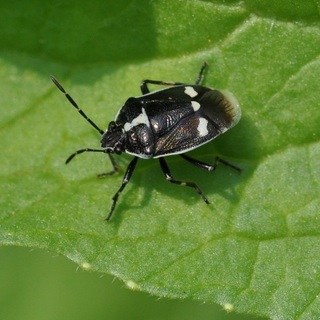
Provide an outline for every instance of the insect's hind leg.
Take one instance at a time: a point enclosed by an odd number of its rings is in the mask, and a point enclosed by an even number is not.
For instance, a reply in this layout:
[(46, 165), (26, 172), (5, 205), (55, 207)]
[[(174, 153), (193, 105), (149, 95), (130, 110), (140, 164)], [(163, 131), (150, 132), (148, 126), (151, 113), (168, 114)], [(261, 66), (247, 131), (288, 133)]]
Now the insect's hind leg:
[(159, 158), (160, 165), (163, 172), (165, 176), (166, 180), (174, 184), (177, 184), (183, 186), (187, 186), (192, 188), (201, 196), (205, 203), (209, 204), (209, 202), (208, 200), (202, 191), (195, 182), (183, 181), (174, 179), (164, 158)]
[[(150, 93), (150, 91), (147, 85), (147, 84), (164, 85), (170, 86), (185, 85), (189, 85), (186, 83), (179, 82), (175, 82), (156, 80), (152, 80), (146, 79), (148, 80), (143, 80), (140, 86), (141, 91), (143, 95), (149, 93)], [(202, 81), (204, 76), (204, 72), (207, 66), (207, 64), (205, 61), (201, 67), (201, 68), (196, 81), (195, 84), (197, 85), (201, 84)]]
[(190, 157), (184, 154), (180, 154), (181, 157), (192, 164), (202, 169), (204, 169), (208, 171), (214, 171), (218, 165), (220, 163), (221, 163), (235, 170), (240, 173), (241, 171), (241, 169), (240, 168), (225, 160), (219, 157), (215, 157), (214, 161), (215, 162), (211, 165)]

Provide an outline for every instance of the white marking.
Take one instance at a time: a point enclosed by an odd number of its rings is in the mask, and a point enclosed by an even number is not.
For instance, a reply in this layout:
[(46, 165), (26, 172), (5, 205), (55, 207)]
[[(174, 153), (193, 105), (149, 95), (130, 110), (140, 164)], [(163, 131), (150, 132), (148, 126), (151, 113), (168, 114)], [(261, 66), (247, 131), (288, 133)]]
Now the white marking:
[(191, 104), (194, 111), (195, 111), (199, 110), (200, 106), (200, 104), (199, 103), (195, 101), (191, 101)]
[(208, 133), (208, 127), (207, 129), (208, 121), (204, 118), (199, 118), (199, 123), (197, 129), (199, 133), (200, 138), (201, 137), (206, 136)]
[(125, 123), (124, 128), (124, 129), (126, 132), (133, 128), (134, 127), (140, 124), (144, 124), (150, 127), (150, 123), (147, 115), (144, 108), (142, 108), (142, 113), (140, 114), (129, 123), (130, 122)]
[[(151, 154), (146, 154), (138, 153), (140, 154), (132, 152), (131, 152), (126, 149), (125, 150), (126, 153), (131, 155), (136, 156), (143, 159), (149, 159), (153, 158), (153, 155)], [(183, 152), (185, 152), (184, 150)]]
[(185, 92), (184, 90), (185, 94), (186, 94), (192, 98), (193, 98), (199, 94), (193, 89), (194, 88), (190, 86), (186, 86), (185, 88)]

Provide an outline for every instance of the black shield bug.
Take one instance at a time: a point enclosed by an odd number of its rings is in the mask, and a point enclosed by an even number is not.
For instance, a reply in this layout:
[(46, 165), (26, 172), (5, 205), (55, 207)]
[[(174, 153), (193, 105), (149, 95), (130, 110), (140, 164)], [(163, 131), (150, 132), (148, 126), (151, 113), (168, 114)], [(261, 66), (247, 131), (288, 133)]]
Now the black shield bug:
[[(214, 171), (220, 162), (240, 172), (239, 168), (220, 158), (216, 157), (212, 165), (210, 165), (186, 155), (185, 153), (198, 147), (214, 139), (237, 124), (241, 116), (240, 106), (232, 94), (205, 87), (201, 85), (206, 64), (205, 62), (202, 66), (195, 84), (193, 85), (177, 82), (169, 82), (154, 80), (144, 80), (140, 85), (142, 96), (128, 99), (115, 117), (115, 121), (110, 122), (106, 131), (101, 130), (83, 111), (55, 78), (51, 76), (52, 81), (84, 118), (102, 135), (101, 142), (102, 149), (95, 149), (87, 148), (76, 151), (65, 162), (69, 163), (76, 155), (86, 152), (107, 152), (114, 170), (106, 174), (111, 174), (119, 170), (112, 153), (120, 154), (125, 152), (134, 156), (127, 168), (120, 187), (112, 198), (113, 202), (106, 220), (110, 220), (116, 205), (119, 196), (129, 181), (139, 158), (146, 159), (159, 158), (160, 166), (167, 180), (172, 183), (193, 188), (208, 205), (209, 201), (195, 182), (182, 181), (174, 179), (164, 157), (171, 155), (179, 155), (192, 164), (208, 171)], [(150, 93), (147, 84), (164, 85), (169, 87)]]

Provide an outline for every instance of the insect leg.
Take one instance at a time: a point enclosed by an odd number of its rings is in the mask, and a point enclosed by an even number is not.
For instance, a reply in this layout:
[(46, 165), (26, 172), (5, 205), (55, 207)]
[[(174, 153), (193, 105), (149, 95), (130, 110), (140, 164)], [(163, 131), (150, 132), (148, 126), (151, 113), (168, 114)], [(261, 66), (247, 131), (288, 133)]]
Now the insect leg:
[(119, 171), (119, 167), (114, 158), (112, 155), (113, 154), (108, 153), (109, 158), (113, 167), (113, 168), (114, 169), (109, 172), (102, 173), (97, 175), (99, 177), (97, 178), (102, 178), (109, 175), (113, 175), (115, 173)]
[(230, 163), (225, 160), (218, 157), (215, 158), (213, 165), (211, 165), (190, 157), (184, 154), (180, 154), (180, 155), (182, 158), (198, 167), (204, 169), (208, 171), (214, 171), (219, 163), (221, 163), (239, 172), (241, 172), (241, 169), (238, 167)]
[[(68, 157), (68, 159), (64, 162), (67, 164), (76, 156), (85, 152), (101, 152), (105, 153), (107, 152), (103, 149), (95, 149), (85, 148), (87, 149), (82, 149), (77, 151)], [(113, 167), (113, 170), (107, 173), (98, 174), (98, 177), (102, 177), (107, 175), (111, 175), (118, 171), (119, 169), (119, 168), (115, 160), (111, 154), (109, 152), (108, 155)]]
[(147, 84), (165, 85), (170, 86), (185, 85), (185, 83), (175, 82), (164, 81), (156, 80), (143, 80), (141, 84), (140, 83), (140, 87), (142, 94), (146, 94), (150, 92), (150, 91), (147, 86)]
[(94, 149), (86, 148), (84, 149), (78, 150), (69, 156), (65, 162), (67, 164), (76, 156), (85, 152), (105, 152), (105, 150), (101, 149)]
[(176, 180), (172, 177), (171, 173), (167, 164), (164, 158), (159, 158), (160, 165), (163, 172), (165, 176), (166, 180), (170, 181), (169, 182), (183, 186), (187, 186), (195, 189), (196, 191), (202, 198), (208, 205), (209, 203), (209, 202), (202, 191), (198, 186), (198, 185), (193, 182), (184, 181)]
[(204, 62), (201, 68), (196, 81), (195, 84), (197, 85), (201, 84), (204, 77), (204, 72), (206, 68), (209, 65), (205, 62)]
[(106, 219), (108, 222), (111, 218), (116, 205), (118, 199), (121, 193), (129, 181), (135, 168), (136, 164), (138, 160), (138, 157), (134, 157), (134, 158), (130, 163), (128, 166), (122, 181), (122, 183), (120, 187), (113, 197), (112, 199), (113, 201), (110, 211)]
[[(156, 80), (150, 80), (146, 79), (148, 80), (143, 80), (140, 86), (140, 87), (142, 94), (146, 94), (150, 92), (150, 91), (147, 86), (147, 84), (165, 85), (169, 86), (186, 85), (188, 84), (180, 82), (175, 82)], [(208, 63), (204, 62), (201, 68), (199, 73), (195, 84), (197, 85), (201, 84), (202, 81), (204, 76), (204, 72), (207, 66), (207, 64)]]

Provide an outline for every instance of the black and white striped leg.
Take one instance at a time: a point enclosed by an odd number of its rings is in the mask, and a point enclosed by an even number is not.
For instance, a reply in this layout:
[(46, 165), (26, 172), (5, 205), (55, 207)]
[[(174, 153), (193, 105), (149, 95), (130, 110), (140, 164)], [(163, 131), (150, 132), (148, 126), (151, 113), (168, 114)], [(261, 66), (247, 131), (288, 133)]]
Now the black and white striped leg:
[[(140, 86), (140, 87), (142, 94), (146, 94), (150, 92), (150, 91), (148, 88), (147, 84), (164, 85), (168, 86), (187, 85), (186, 83), (179, 82), (175, 82), (156, 80), (150, 80), (146, 79), (148, 80), (143, 80)], [(207, 67), (207, 63), (205, 62), (204, 62), (201, 68), (196, 81), (195, 84), (197, 85), (201, 84), (201, 83), (203, 79), (205, 68)]]
[(164, 158), (159, 158), (160, 165), (163, 172), (165, 176), (166, 180), (172, 183), (193, 188), (197, 193), (201, 196), (205, 203), (209, 204), (209, 202), (202, 191), (198, 186), (196, 183), (192, 182), (176, 180), (172, 177), (171, 173), (167, 164)]
[(131, 177), (137, 163), (138, 159), (138, 157), (135, 157), (129, 164), (126, 171), (122, 181), (122, 183), (120, 187), (113, 197), (112, 199), (113, 201), (110, 211), (106, 219), (108, 221), (110, 220), (114, 211), (116, 204), (121, 193), (129, 181)]
[(181, 157), (187, 161), (200, 168), (209, 171), (214, 171), (219, 163), (221, 163), (237, 171), (237, 172), (241, 172), (241, 169), (238, 167), (230, 163), (225, 160), (220, 158), (221, 157), (216, 157), (214, 161), (213, 165), (211, 165), (190, 157), (184, 154), (180, 154)]
[(175, 82), (164, 81), (156, 80), (143, 80), (140, 86), (140, 87), (142, 94), (146, 94), (151, 92), (150, 91), (148, 87), (147, 88), (147, 84), (151, 84), (162, 85), (170, 86), (185, 85), (185, 83)]

